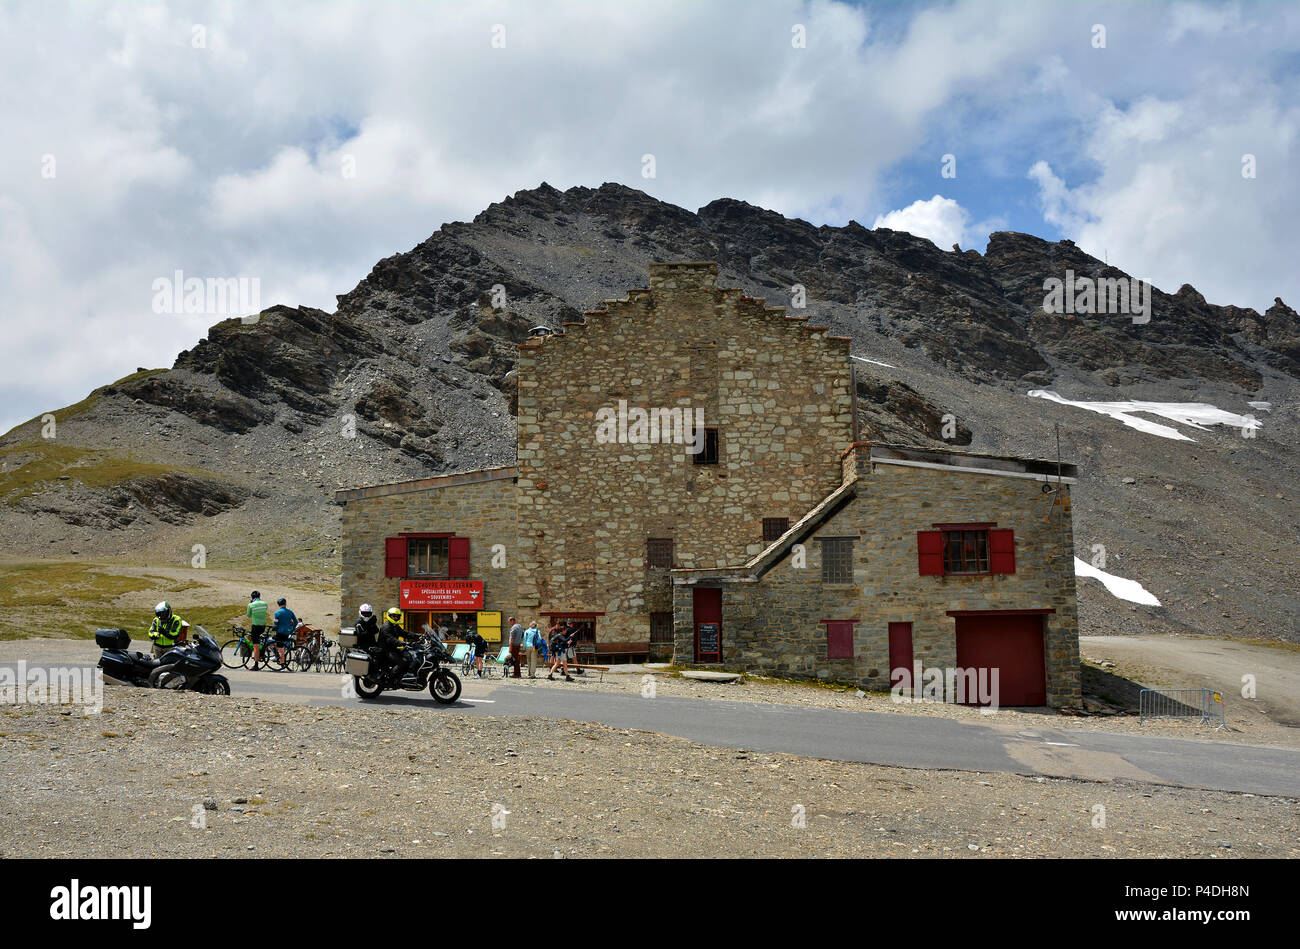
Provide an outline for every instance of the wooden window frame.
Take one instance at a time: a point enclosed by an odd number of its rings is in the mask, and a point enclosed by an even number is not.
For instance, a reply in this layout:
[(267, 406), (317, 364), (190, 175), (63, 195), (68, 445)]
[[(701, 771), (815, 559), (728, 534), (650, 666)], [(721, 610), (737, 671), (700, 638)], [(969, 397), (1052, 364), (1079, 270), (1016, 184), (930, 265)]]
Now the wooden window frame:
[[(449, 579), (451, 576), (450, 535), (431, 535), (417, 536), (407, 535), (407, 563), (405, 579)], [(412, 545), (431, 545), (438, 541), (442, 542), (442, 572), (413, 573), (411, 569)], [(432, 561), (434, 552), (430, 551), (427, 561)]]
[[(1015, 530), (1010, 528), (998, 528), (997, 522), (974, 522), (970, 523), (934, 523), (930, 531), (917, 531), (919, 573), (923, 576), (972, 577), (1006, 575), (1016, 573)], [(966, 534), (975, 535), (977, 539), (973, 562), (976, 569), (952, 569), (954, 563), (949, 554), (952, 536)], [(962, 539), (961, 567), (971, 563), (965, 552), (966, 539)], [(983, 559), (979, 554), (979, 536), (983, 539)]]
[[(991, 564), (989, 532), (988, 527), (962, 527), (954, 529), (941, 529), (943, 560), (943, 576), (980, 576), (992, 574)], [(953, 536), (958, 538), (960, 569), (953, 569), (953, 562), (950, 558)], [(971, 542), (969, 538), (973, 538), (976, 549), (973, 556), (967, 559), (967, 544)], [(969, 563), (973, 563), (976, 569), (964, 569)], [(982, 559), (979, 551), (982, 543)]]
[[(450, 532), (404, 532), (385, 538), (385, 578), (407, 580), (468, 579), (470, 575), (470, 538)], [(444, 540), (446, 547), (446, 572), (412, 574), (411, 569), (411, 543)], [(397, 556), (392, 552), (397, 549), (401, 550), (400, 571), (395, 572)]]

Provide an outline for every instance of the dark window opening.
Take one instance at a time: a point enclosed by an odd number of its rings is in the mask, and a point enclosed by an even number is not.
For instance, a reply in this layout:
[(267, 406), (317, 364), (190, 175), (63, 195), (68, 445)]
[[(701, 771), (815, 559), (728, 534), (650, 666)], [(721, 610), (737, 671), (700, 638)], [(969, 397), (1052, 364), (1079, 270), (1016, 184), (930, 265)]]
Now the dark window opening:
[(762, 523), (763, 541), (767, 543), (773, 542), (779, 538), (788, 530), (790, 525), (788, 517), (773, 517), (771, 518), (763, 518)]
[(704, 428), (703, 433), (703, 444), (701, 450), (693, 456), (694, 464), (717, 464), (719, 460), (719, 430), (715, 428)]
[(650, 614), (651, 623), (650, 628), (650, 643), (655, 644), (671, 644), (674, 640), (673, 614), (669, 612), (657, 612)]
[(826, 583), (848, 584), (853, 582), (853, 565), (852, 560), (853, 538), (820, 538), (822, 555), (822, 580)]
[(651, 568), (660, 568), (671, 569), (673, 565), (673, 540), (669, 538), (652, 538), (647, 540), (647, 566)]
[(596, 618), (591, 616), (567, 616), (560, 614), (543, 614), (550, 619), (550, 624), (544, 632), (549, 640), (550, 633), (555, 630), (558, 623), (573, 627), (577, 634), (576, 641), (580, 644), (595, 644), (595, 632)]
[(953, 530), (943, 532), (944, 574), (989, 573), (989, 532), (985, 530)]

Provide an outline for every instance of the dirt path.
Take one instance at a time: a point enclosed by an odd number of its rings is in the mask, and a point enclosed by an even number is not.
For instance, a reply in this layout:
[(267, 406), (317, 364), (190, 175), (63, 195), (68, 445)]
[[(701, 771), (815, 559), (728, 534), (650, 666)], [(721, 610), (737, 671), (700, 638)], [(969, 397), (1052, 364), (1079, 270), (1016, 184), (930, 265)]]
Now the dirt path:
[(294, 613), (334, 635), (340, 625), (338, 621), (339, 597), (336, 578), (311, 573), (270, 571), (250, 571), (215, 569), (196, 570), (184, 567), (139, 567), (114, 565), (110, 568), (115, 574), (127, 576), (167, 577), (177, 580), (179, 585), (199, 583), (199, 587), (193, 587), (174, 597), (177, 610), (183, 609), (183, 603), (203, 606), (235, 603), (247, 604), (251, 590), (256, 588), (274, 611), (276, 599), (283, 595)]
[[(1213, 688), (1223, 693), (1228, 723), (1266, 723), (1298, 730), (1293, 733), (1300, 737), (1300, 650), (1202, 637), (1168, 635), (1162, 636), (1080, 637), (1080, 654), (1090, 659), (1115, 662), (1115, 672), (1154, 688)], [(1242, 697), (1245, 676), (1254, 678), (1255, 698)]]

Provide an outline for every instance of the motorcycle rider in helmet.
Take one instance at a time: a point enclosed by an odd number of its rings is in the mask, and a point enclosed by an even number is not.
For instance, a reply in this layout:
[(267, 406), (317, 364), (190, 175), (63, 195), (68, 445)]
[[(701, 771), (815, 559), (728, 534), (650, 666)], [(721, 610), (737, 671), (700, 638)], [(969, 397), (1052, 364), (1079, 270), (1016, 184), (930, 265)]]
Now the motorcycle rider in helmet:
[(378, 620), (370, 604), (364, 603), (359, 607), (358, 617), (354, 623), (354, 632), (357, 637), (357, 647), (363, 650), (367, 650), (377, 645), (378, 637)]
[(386, 669), (390, 671), (393, 679), (398, 681), (411, 671), (409, 654), (406, 648), (407, 633), (402, 626), (402, 611), (395, 605), (385, 613), (385, 622), (378, 630), (378, 640), (385, 661)]
[(148, 636), (153, 642), (151, 653), (155, 658), (163, 656), (173, 648), (190, 625), (174, 613), (168, 601), (162, 601), (155, 606), (155, 617), (148, 631)]

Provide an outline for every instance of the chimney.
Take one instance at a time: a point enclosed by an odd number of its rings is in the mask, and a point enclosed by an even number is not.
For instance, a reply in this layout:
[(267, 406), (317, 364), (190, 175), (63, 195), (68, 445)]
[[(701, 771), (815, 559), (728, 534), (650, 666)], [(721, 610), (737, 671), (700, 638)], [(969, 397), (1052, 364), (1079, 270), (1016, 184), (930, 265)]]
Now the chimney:
[(855, 441), (846, 448), (841, 454), (842, 484), (869, 475), (871, 470), (871, 447), (870, 442)]

